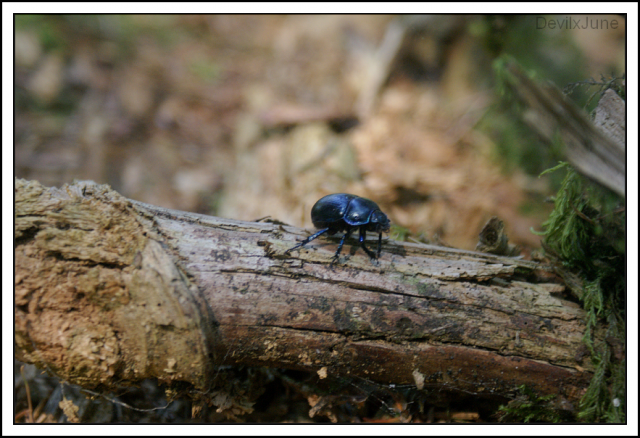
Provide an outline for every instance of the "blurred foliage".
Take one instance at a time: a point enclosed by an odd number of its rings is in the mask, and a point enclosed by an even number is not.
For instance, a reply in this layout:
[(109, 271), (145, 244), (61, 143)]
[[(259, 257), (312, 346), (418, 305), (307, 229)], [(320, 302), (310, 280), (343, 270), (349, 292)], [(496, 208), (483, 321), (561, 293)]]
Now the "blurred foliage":
[(65, 30), (61, 21), (62, 16), (36, 15), (25, 14), (25, 15), (15, 15), (15, 27), (16, 31), (27, 29), (36, 29), (41, 43), (45, 51), (58, 50), (66, 51), (69, 47), (69, 41)]
[(484, 22), (484, 26), (476, 31), (483, 41), (494, 59), (507, 54), (517, 59), (519, 64), (526, 70), (534, 72), (541, 77), (544, 77), (558, 85), (564, 84), (582, 79), (586, 66), (585, 60), (580, 51), (575, 45), (569, 32), (563, 32), (541, 31), (536, 25), (536, 21), (539, 16), (533, 15), (486, 15)]
[[(488, 133), (496, 144), (495, 157), (502, 165), (503, 169), (507, 172), (520, 168), (530, 175), (536, 175), (555, 164), (559, 158), (556, 151), (545, 146), (541, 139), (531, 133), (531, 129), (520, 118), (523, 110), (505, 89), (502, 76), (505, 57), (513, 58), (533, 77), (551, 82), (562, 88), (570, 87), (570, 96), (578, 106), (583, 107), (593, 103), (592, 97), (586, 88), (572, 85), (585, 83), (586, 69), (586, 60), (567, 32), (544, 32), (536, 28), (536, 20), (539, 16), (532, 15), (518, 16), (486, 15), (483, 20), (475, 22), (469, 31), (484, 42), (485, 47), (496, 61), (494, 67), (498, 97), (495, 103), (478, 125), (480, 129)], [(556, 176), (551, 175), (553, 186), (557, 188), (561, 182)]]
[[(538, 175), (556, 162), (558, 157), (554, 154), (540, 137), (532, 133), (531, 128), (523, 121), (522, 116), (524, 109), (517, 99), (513, 96), (506, 83), (505, 73), (506, 60), (512, 57), (505, 56), (496, 59), (494, 63), (494, 69), (496, 76), (496, 90), (498, 97), (495, 103), (482, 120), (479, 127), (486, 132), (494, 139), (496, 146), (494, 153), (495, 159), (500, 162), (504, 170), (508, 172), (518, 168), (523, 170), (530, 175)], [(539, 75), (533, 70), (526, 70), (532, 78)], [(559, 181), (552, 181), (557, 188)]]
[(146, 35), (167, 46), (185, 40), (180, 35), (186, 32), (184, 27), (175, 27), (177, 15), (137, 15), (83, 14), (53, 15), (24, 14), (15, 16), (15, 31), (36, 29), (45, 51), (54, 50), (69, 51), (78, 42), (77, 37), (81, 35), (84, 40), (97, 40), (117, 43), (121, 56), (134, 55), (130, 49), (133, 45), (134, 40), (140, 36)]

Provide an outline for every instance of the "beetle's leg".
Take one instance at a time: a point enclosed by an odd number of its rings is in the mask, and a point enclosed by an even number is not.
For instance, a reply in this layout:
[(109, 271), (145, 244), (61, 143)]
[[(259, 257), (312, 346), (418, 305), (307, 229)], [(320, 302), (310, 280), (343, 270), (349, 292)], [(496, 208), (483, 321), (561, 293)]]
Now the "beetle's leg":
[(381, 253), (381, 249), (382, 233), (379, 233), (378, 246), (377, 254), (377, 258), (379, 258)]
[(303, 246), (315, 239), (321, 235), (329, 231), (329, 227), (321, 230), (310, 236), (298, 244), (291, 248), (285, 251), (285, 253), (287, 253), (295, 249)]
[(331, 265), (338, 261), (339, 257), (345, 241), (350, 235), (352, 231), (352, 228), (348, 228), (346, 232), (341, 239), (337, 250), (335, 254), (332, 259)]
[(359, 243), (360, 241), (361, 246), (364, 250), (369, 256), (370, 258), (375, 259), (375, 254), (370, 251), (365, 245), (366, 231), (364, 227), (361, 227), (360, 230)]

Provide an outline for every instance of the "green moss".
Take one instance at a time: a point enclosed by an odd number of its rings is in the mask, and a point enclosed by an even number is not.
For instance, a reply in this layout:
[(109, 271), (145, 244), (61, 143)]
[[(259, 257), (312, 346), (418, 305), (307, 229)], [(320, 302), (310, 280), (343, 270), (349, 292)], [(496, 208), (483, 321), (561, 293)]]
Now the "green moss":
[[(594, 376), (586, 393), (580, 401), (578, 419), (591, 422), (624, 422), (625, 380), (626, 363), (625, 354), (626, 322), (625, 301), (626, 286), (625, 239), (626, 210), (623, 206), (624, 200), (607, 190), (586, 180), (565, 162), (548, 171), (566, 170), (566, 175), (555, 200), (555, 207), (548, 220), (543, 224), (545, 237), (543, 243), (546, 255), (557, 265), (559, 273), (578, 275), (582, 281), (582, 286), (572, 285), (572, 292), (580, 299), (587, 314), (587, 327), (583, 339), (590, 352), (592, 360), (596, 367)], [(603, 336), (594, 336), (603, 331)]]
[(497, 415), (500, 422), (522, 422), (527, 423), (531, 422), (556, 423), (566, 420), (566, 417), (563, 412), (555, 407), (555, 399), (557, 395), (553, 394), (541, 397), (539, 397), (529, 388), (525, 384), (519, 387), (520, 394), (506, 405), (501, 405), (498, 409)]
[[(579, 406), (578, 419), (593, 422), (599, 421), (624, 422), (625, 378), (625, 365), (624, 344), (625, 340), (626, 248), (626, 214), (623, 198), (581, 176), (567, 163), (560, 164), (542, 173), (554, 178), (564, 175), (554, 202), (554, 209), (543, 226), (545, 231), (535, 234), (544, 235), (543, 247), (546, 254), (556, 266), (557, 270), (564, 278), (573, 295), (580, 299), (587, 314), (587, 326), (583, 338), (596, 369), (593, 379)], [(516, 97), (522, 78), (513, 77), (510, 67), (516, 61), (504, 55), (494, 63), (499, 93), (505, 103), (511, 102), (512, 113), (521, 113), (523, 102)], [(595, 104), (594, 96), (611, 88), (624, 95), (623, 82), (616, 78), (604, 79), (600, 82), (592, 81), (575, 82), (564, 89), (582, 106)], [(509, 155), (508, 145), (516, 142), (518, 135), (506, 136), (506, 146), (500, 152), (518, 162), (530, 160), (524, 148)], [(561, 136), (558, 131), (552, 139), (546, 153), (547, 160), (557, 156), (563, 148)], [(600, 88), (589, 96), (585, 93), (576, 97), (577, 92), (586, 91), (584, 85)], [(525, 70), (530, 78), (536, 73), (525, 65)], [(545, 162), (529, 162), (533, 168)]]

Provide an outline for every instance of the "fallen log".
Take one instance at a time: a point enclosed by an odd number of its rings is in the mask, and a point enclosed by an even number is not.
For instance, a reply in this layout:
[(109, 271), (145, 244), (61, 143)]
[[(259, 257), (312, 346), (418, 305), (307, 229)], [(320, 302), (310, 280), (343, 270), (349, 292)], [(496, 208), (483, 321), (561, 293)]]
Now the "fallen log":
[(380, 261), (373, 264), (356, 243), (332, 270), (329, 265), (338, 239), (318, 239), (292, 255), (284, 252), (308, 234), (303, 230), (280, 223), (246, 222), (160, 208), (125, 198), (106, 186), (84, 181), (57, 188), (44, 187), (37, 182), (15, 179), (15, 358), (45, 368), (64, 380), (89, 388), (107, 390), (153, 377), (164, 383), (185, 382), (200, 392), (209, 390), (218, 365), (252, 365), (316, 371), (319, 376), (356, 376), (387, 384), (415, 384), (418, 389), (441, 389), (481, 395), (509, 397), (523, 383), (540, 394), (558, 394), (572, 403), (581, 398), (592, 376), (593, 366), (584, 351), (585, 312), (563, 296), (565, 287), (549, 266), (520, 259), (442, 247), (386, 240)]

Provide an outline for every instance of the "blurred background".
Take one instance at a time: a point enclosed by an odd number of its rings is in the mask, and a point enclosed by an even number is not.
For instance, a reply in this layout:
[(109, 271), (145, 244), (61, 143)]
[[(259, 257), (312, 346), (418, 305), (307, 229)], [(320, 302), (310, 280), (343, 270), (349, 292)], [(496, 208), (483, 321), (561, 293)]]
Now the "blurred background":
[[(550, 28), (551, 20), (587, 20), (586, 16), (412, 15), (17, 15), (15, 19), (15, 176), (58, 187), (75, 179), (88, 179), (107, 184), (127, 197), (160, 206), (249, 221), (268, 216), (293, 225), (312, 228), (309, 212), (316, 200), (329, 193), (350, 192), (376, 201), (396, 225), (395, 238), (408, 234), (421, 241), (474, 250), (481, 227), (494, 215), (504, 220), (510, 241), (525, 247), (538, 248), (540, 238), (529, 231), (545, 220), (552, 205), (544, 202), (558, 181), (537, 175), (560, 160), (520, 122), (511, 105), (497, 93), (492, 63), (500, 55), (509, 54), (539, 80), (549, 80), (561, 88), (579, 81), (625, 74), (625, 16), (594, 16), (601, 20), (617, 21), (617, 29)], [(584, 107), (591, 90), (576, 86), (571, 97)]]
[[(597, 90), (580, 81), (604, 81), (625, 75), (625, 16), (409, 15), (15, 15), (15, 176), (59, 187), (80, 178), (108, 184), (126, 197), (161, 206), (242, 220), (268, 217), (311, 229), (310, 210), (315, 201), (328, 193), (349, 192), (377, 201), (395, 225), (392, 238), (412, 237), (420, 241), (474, 250), (482, 226), (494, 215), (503, 220), (510, 241), (526, 250), (540, 248), (540, 238), (529, 230), (539, 229), (553, 205), (546, 200), (555, 193), (563, 174), (538, 175), (563, 159), (520, 120), (518, 107), (502, 90), (493, 68), (495, 59), (508, 54), (539, 81), (551, 81), (589, 112), (597, 103)], [(16, 362), (16, 421), (25, 421), (28, 393), (47, 415), (37, 421), (74, 421), (75, 414), (62, 414), (58, 402), (64, 397), (76, 400), (79, 422), (140, 421), (183, 422), (192, 415), (190, 402), (181, 399), (166, 409), (141, 413), (101, 399), (85, 399), (75, 386), (61, 385), (29, 365), (22, 371)], [(269, 388), (246, 421), (309, 421), (309, 401), (283, 370), (239, 370)], [(491, 421), (494, 408), (474, 399), (470, 405), (441, 406), (431, 399), (414, 403), (417, 421)], [(146, 382), (117, 398), (148, 409), (165, 406), (164, 393), (154, 382)], [(378, 403), (360, 417), (397, 419), (393, 409), (405, 412), (398, 394), (376, 386)], [(229, 421), (213, 407), (202, 415), (208, 421)], [(594, 18), (598, 27), (565, 26)], [(341, 421), (355, 421), (347, 410)], [(374, 390), (363, 386), (363, 395)], [(31, 390), (21, 382), (32, 381)]]

